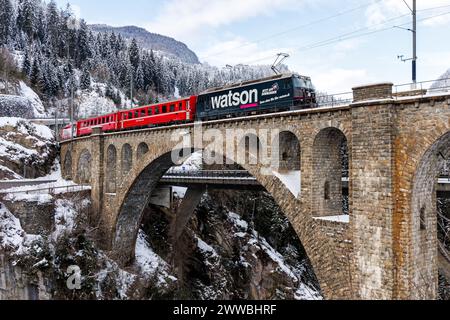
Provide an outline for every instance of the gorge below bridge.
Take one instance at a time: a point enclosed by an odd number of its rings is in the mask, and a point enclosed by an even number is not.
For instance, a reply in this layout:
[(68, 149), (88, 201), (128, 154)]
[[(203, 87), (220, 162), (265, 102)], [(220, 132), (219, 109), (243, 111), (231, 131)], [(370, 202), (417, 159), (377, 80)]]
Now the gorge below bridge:
[[(213, 158), (224, 158), (246, 170), (274, 199), (289, 219), (306, 251), (325, 297), (329, 299), (436, 299), (438, 294), (438, 246), (436, 206), (436, 189), (439, 174), (450, 154), (450, 94), (395, 96), (391, 83), (354, 88), (353, 103), (333, 108), (319, 108), (212, 121), (199, 124), (188, 124), (112, 133), (102, 133), (98, 130), (92, 135), (61, 143), (61, 159), (64, 177), (91, 186), (94, 211), (92, 223), (99, 227), (100, 244), (120, 265), (127, 265), (134, 257), (134, 249), (144, 210), (160, 180), (169, 169), (176, 164), (172, 156), (177, 153), (181, 163), (193, 151), (202, 150)], [(348, 177), (349, 217), (345, 220), (329, 218), (343, 215), (342, 160), (342, 144), (348, 145)], [(200, 125), (204, 135), (212, 132), (223, 137), (205, 145), (195, 135)], [(293, 192), (281, 178), (296, 172), (301, 173)], [(274, 161), (269, 163), (258, 159), (265, 154)], [(252, 151), (250, 140), (256, 141), (257, 145)], [(234, 136), (229, 132), (240, 132)]]

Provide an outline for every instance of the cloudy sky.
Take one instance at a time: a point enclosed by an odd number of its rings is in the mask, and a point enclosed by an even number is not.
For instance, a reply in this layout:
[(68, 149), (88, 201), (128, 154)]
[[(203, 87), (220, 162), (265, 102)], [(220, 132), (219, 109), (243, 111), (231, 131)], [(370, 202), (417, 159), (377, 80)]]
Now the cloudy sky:
[[(271, 64), (279, 52), (288, 52), (291, 56), (286, 62), (291, 69), (299, 73), (311, 76), (316, 86), (322, 90), (334, 93), (351, 91), (351, 86), (381, 81), (390, 81), (398, 84), (411, 82), (411, 62), (402, 63), (397, 57), (401, 55), (409, 59), (412, 55), (412, 32), (400, 28), (411, 28), (411, 13), (407, 5), (413, 4), (411, 0), (334, 0), (118, 0), (57, 0), (58, 4), (64, 5), (69, 1), (79, 16), (91, 23), (104, 23), (115, 26), (134, 25), (143, 27), (152, 32), (170, 36), (187, 44), (199, 57), (201, 61), (218, 66), (242, 64)], [(418, 75), (419, 81), (436, 79), (450, 67), (450, 0), (418, 0)]]

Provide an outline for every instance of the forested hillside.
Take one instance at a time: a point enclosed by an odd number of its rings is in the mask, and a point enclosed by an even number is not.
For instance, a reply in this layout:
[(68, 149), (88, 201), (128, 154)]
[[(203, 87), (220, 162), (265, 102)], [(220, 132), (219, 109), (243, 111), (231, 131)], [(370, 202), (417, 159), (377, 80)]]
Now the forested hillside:
[[(129, 98), (133, 97), (134, 104), (146, 104), (182, 96), (196, 94), (207, 88), (233, 82), (263, 77), (272, 73), (268, 66), (238, 66), (228, 69), (220, 69), (206, 65), (185, 63), (173, 55), (166, 55), (162, 52), (141, 48), (137, 40), (127, 40), (113, 31), (100, 33), (92, 31), (86, 21), (75, 18), (70, 7), (59, 8), (53, 0), (49, 2), (38, 0), (0, 0), (0, 82), (9, 83), (23, 79), (40, 97), (50, 115), (56, 106), (63, 110), (67, 110), (64, 106), (73, 94), (78, 103), (78, 117), (110, 111), (119, 107), (127, 107), (131, 105)], [(7, 86), (3, 85), (3, 94), (9, 94)]]

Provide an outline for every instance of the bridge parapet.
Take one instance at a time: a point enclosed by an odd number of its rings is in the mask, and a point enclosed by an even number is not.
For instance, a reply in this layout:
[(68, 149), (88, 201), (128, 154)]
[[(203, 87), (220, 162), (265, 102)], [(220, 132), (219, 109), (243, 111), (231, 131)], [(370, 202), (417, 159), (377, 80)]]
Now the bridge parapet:
[(381, 83), (361, 86), (355, 87), (353, 89), (354, 102), (358, 102), (370, 100), (385, 99), (393, 99), (393, 83)]

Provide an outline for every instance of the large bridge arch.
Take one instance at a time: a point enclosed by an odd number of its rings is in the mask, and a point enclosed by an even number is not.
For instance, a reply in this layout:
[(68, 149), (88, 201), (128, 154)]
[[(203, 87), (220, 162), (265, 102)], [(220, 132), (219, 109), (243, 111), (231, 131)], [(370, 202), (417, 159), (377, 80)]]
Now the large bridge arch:
[[(165, 172), (175, 164), (172, 158), (173, 148), (176, 154), (181, 154), (185, 160), (191, 152), (203, 150), (192, 147), (181, 149), (175, 149), (174, 143), (167, 139), (159, 139), (159, 143), (136, 164), (131, 172), (118, 188), (118, 198), (112, 214), (112, 250), (115, 259), (121, 263), (125, 264), (133, 258), (136, 239), (145, 208), (154, 189)], [(335, 272), (336, 250), (326, 236), (321, 237), (322, 231), (308, 210), (309, 206), (305, 206), (302, 200), (295, 197), (282, 182), (275, 175), (267, 175), (267, 171), (261, 170), (261, 164), (254, 165), (240, 162), (236, 148), (235, 153), (223, 156), (248, 171), (272, 196), (293, 226), (311, 262), (324, 293), (328, 298), (347, 296), (350, 286), (348, 275), (344, 273), (340, 274)], [(209, 146), (208, 151), (219, 155), (224, 153), (220, 145), (213, 147)], [(233, 142), (238, 147), (243, 139), (237, 139)]]
[(437, 294), (438, 290), (438, 255), (437, 220), (437, 180), (446, 160), (450, 158), (450, 131), (436, 141), (423, 156), (418, 166), (414, 180), (411, 201), (411, 222), (412, 244), (411, 258), (418, 267), (414, 269), (411, 275), (411, 284), (418, 288), (414, 298), (426, 298)]
[(424, 101), (417, 102), (413, 108), (402, 109), (399, 113), (397, 126), (399, 132), (394, 142), (396, 175), (393, 180), (396, 199), (393, 220), (394, 263), (396, 267), (394, 274), (394, 297), (398, 299), (436, 299), (438, 295), (438, 259), (439, 249), (437, 236), (436, 195), (437, 180), (442, 166), (445, 160), (450, 158), (450, 100), (435, 99), (439, 100), (431, 103)]

